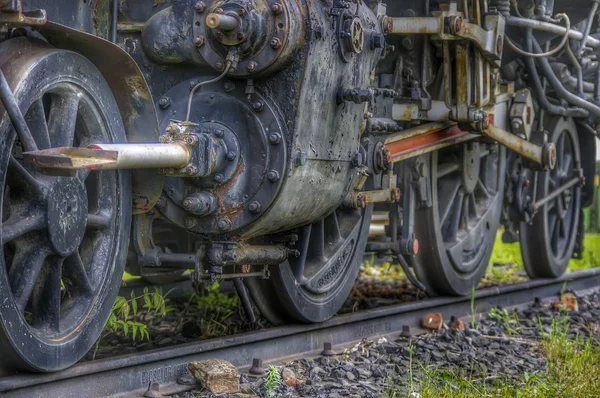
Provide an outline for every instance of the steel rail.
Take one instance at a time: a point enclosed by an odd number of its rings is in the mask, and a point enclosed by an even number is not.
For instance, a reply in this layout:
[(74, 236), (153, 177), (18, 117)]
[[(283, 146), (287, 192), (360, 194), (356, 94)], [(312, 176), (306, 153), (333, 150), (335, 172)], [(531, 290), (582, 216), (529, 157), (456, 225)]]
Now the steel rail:
[[(338, 316), (325, 323), (312, 325), (291, 325), (166, 348), (79, 364), (67, 370), (50, 374), (19, 374), (0, 377), (0, 396), (5, 397), (37, 397), (58, 396), (62, 397), (143, 396), (150, 382), (160, 382), (162, 394), (173, 394), (194, 388), (193, 386), (177, 384), (177, 379), (187, 373), (187, 362), (211, 358), (222, 358), (243, 369), (249, 366), (253, 358), (259, 357), (266, 361), (276, 361), (292, 357), (318, 353), (324, 342), (331, 342), (335, 346), (351, 344), (364, 338), (374, 338), (378, 336), (395, 335), (405, 326), (418, 328), (422, 319), (427, 313), (440, 312), (446, 320), (451, 316), (464, 317), (471, 312), (470, 297), (442, 297), (411, 303), (390, 306), (368, 311)], [(477, 291), (474, 304), (480, 314), (487, 313), (492, 306), (509, 307), (528, 304), (535, 298), (546, 299), (557, 296), (565, 287), (580, 293), (600, 286), (600, 268), (569, 274), (554, 280), (536, 280), (508, 286), (487, 288)]]

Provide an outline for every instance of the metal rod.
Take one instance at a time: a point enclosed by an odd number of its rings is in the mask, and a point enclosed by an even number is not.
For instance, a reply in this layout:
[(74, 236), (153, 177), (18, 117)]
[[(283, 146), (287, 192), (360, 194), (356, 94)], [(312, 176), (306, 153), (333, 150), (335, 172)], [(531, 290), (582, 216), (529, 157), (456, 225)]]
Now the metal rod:
[(581, 183), (580, 177), (575, 177), (567, 183), (563, 185), (558, 189), (541, 199), (537, 201), (534, 205), (534, 213), (540, 208), (549, 202), (561, 195), (565, 191), (571, 188), (576, 185)]
[(154, 168), (181, 168), (189, 163), (191, 156), (187, 147), (181, 143), (173, 143), (169, 144), (153, 143), (130, 143), (126, 144), (94, 144), (88, 148), (106, 151), (113, 151), (118, 153), (115, 164), (110, 164), (99, 167), (102, 169), (131, 169)]
[[(503, 130), (495, 126), (491, 125), (484, 132), (484, 134), (489, 137), (526, 158), (538, 163), (543, 165), (545, 157), (543, 148), (523, 139), (522, 139), (511, 133)], [(555, 150), (554, 144), (548, 144), (547, 148), (550, 151)]]
[(433, 17), (403, 17), (399, 18), (391, 18), (393, 26), (392, 31), (388, 34), (401, 35), (426, 34), (437, 34), (442, 33), (442, 26), (439, 18)]
[(118, 8), (119, 0), (112, 0), (112, 12), (111, 33), (111, 40), (113, 43), (117, 43), (117, 38), (118, 16)]
[[(532, 29), (554, 34), (558, 36), (563, 36), (566, 32), (566, 28), (562, 26), (549, 23), (537, 20), (515, 17), (511, 17), (507, 19), (507, 24), (513, 26)], [(569, 32), (569, 38), (572, 39), (581, 41), (583, 38), (583, 33), (572, 29)], [(587, 45), (594, 48), (600, 48), (600, 40), (590, 36), (587, 40)]]
[(590, 11), (586, 27), (583, 36), (581, 43), (581, 47), (579, 51), (578, 56), (581, 57), (585, 51), (585, 47), (589, 38), (590, 33), (593, 23), (594, 19), (594, 15), (596, 14), (599, 5), (598, 0), (593, 0), (593, 3), (592, 8)]
[(207, 16), (206, 21), (207, 26), (212, 29), (219, 29), (223, 31), (233, 31), (237, 29), (239, 25), (237, 18), (229, 15), (225, 15), (221, 14), (212, 13)]
[(233, 283), (242, 304), (245, 313), (247, 317), (249, 322), (252, 323), (256, 322), (256, 317), (253, 310), (247, 291), (243, 282), (241, 278), (234, 278)]
[(2, 70), (0, 68), (0, 98), (5, 108), (25, 151), (35, 151), (38, 149), (31, 133), (17, 102), (9, 85)]

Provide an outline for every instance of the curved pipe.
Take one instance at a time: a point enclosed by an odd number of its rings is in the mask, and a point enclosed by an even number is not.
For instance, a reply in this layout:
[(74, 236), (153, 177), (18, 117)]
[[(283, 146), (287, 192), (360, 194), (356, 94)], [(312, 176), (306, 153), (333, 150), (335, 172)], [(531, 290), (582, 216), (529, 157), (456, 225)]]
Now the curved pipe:
[[(515, 17), (511, 17), (506, 20), (507, 25), (542, 31), (560, 36), (563, 36), (566, 32), (566, 28), (562, 26), (549, 23), (537, 20)], [(569, 32), (569, 38), (581, 41), (583, 38), (583, 33), (572, 29)], [(587, 46), (595, 48), (600, 48), (600, 41), (592, 36), (587, 39)]]
[[(546, 95), (536, 67), (534, 59), (530, 57), (525, 57), (524, 61), (530, 74), (537, 98), (543, 108), (550, 113), (563, 116), (578, 117), (586, 117), (590, 114), (581, 108), (567, 108), (550, 103)], [(526, 42), (526, 49), (528, 52), (532, 52), (533, 40), (532, 29), (527, 29)]]
[[(600, 107), (573, 94), (566, 89), (554, 73), (548, 60), (544, 58), (539, 58), (537, 60), (541, 70), (544, 75), (548, 80), (556, 92), (561, 98), (574, 105), (582, 108), (590, 112), (599, 117), (600, 117)], [(533, 47), (536, 52), (541, 52), (542, 50), (538, 42), (533, 37), (532, 33), (529, 29), (527, 33), (529, 39), (531, 36)]]

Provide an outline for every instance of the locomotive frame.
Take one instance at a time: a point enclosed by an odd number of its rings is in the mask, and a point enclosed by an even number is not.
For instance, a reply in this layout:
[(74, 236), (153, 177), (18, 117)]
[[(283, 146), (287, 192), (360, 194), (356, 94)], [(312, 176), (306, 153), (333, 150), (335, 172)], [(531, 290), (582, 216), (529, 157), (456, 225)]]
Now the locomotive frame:
[[(55, 372), (77, 362), (95, 342), (109, 314), (125, 267), (153, 282), (178, 279), (189, 268), (197, 281), (232, 279), (250, 320), (254, 317), (249, 297), (271, 323), (324, 321), (332, 317), (348, 297), (366, 249), (387, 253), (402, 265), (411, 281), (430, 295), (467, 295), (485, 273), (499, 225), (504, 224), (504, 240), (521, 241), (525, 268), (531, 277), (557, 277), (565, 272), (569, 259), (582, 253), (581, 209), (594, 201), (592, 181), (600, 104), (599, 39), (595, 38), (597, 1), (447, 0), (383, 2), (379, 0), (175, 0), (152, 3), (132, 0), (0, 1), (0, 137), (2, 261), (0, 265), (0, 347), (10, 368)], [(373, 210), (388, 213), (386, 226), (368, 240)]]

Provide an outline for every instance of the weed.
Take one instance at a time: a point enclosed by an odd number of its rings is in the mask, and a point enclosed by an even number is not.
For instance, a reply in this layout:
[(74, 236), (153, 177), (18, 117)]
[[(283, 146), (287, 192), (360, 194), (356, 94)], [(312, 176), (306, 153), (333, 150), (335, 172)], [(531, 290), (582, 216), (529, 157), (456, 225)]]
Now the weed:
[(471, 290), (470, 301), (470, 315), (469, 313), (470, 321), (470, 325), (471, 329), (476, 329), (476, 325), (477, 309), (475, 305), (475, 300), (476, 292), (475, 285), (473, 285)]
[(205, 291), (202, 293), (195, 292), (191, 294), (187, 305), (193, 305), (201, 312), (200, 321), (201, 323), (200, 328), (203, 336), (216, 337), (220, 336), (227, 332), (227, 321), (235, 312), (238, 307), (238, 301), (237, 296), (230, 296), (221, 292), (219, 282), (214, 282), (206, 287)]
[(265, 381), (266, 388), (267, 392), (267, 398), (271, 397), (274, 390), (281, 385), (281, 377), (278, 368), (272, 365), (267, 369)]
[(144, 287), (142, 295), (138, 296), (132, 291), (129, 300), (122, 296), (118, 296), (112, 309), (105, 327), (105, 334), (100, 336), (96, 342), (92, 358), (95, 359), (101, 339), (108, 333), (121, 334), (126, 337), (130, 337), (132, 341), (142, 341), (150, 338), (150, 336), (147, 325), (138, 318), (139, 313), (138, 300), (143, 300), (143, 307), (146, 311), (155, 315), (161, 317), (175, 310), (168, 305), (168, 300), (165, 295), (160, 287), (154, 287), (154, 292), (149, 292), (148, 288)]
[(507, 334), (514, 334), (518, 332), (519, 326), (519, 321), (517, 313), (513, 312), (510, 312), (505, 309), (498, 307), (492, 307), (488, 314), (488, 318), (496, 320), (502, 323)]

